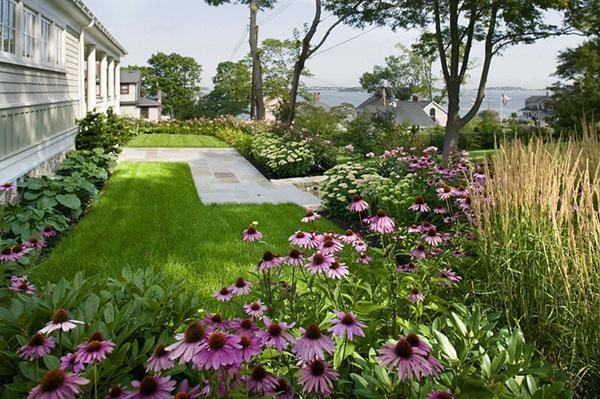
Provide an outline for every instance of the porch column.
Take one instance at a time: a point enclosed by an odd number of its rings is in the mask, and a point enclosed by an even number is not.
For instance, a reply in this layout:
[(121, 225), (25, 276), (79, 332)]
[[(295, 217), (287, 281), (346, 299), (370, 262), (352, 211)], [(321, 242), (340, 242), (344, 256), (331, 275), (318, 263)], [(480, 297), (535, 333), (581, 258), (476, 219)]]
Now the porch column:
[(100, 80), (99, 80), (101, 104), (100, 109), (104, 113), (107, 109), (108, 85), (108, 62), (107, 53), (103, 52), (100, 59)]
[(114, 111), (115, 89), (115, 62), (113, 58), (111, 58), (108, 65), (108, 106), (113, 108)]
[(96, 105), (96, 50), (94, 46), (88, 46), (87, 67), (87, 109), (89, 113), (95, 111)]
[(87, 111), (86, 98), (85, 73), (85, 33), (82, 28), (79, 38), (79, 74), (78, 78), (79, 100), (79, 118), (84, 117)]
[(114, 75), (115, 73), (114, 83), (115, 103), (114, 110), (117, 115), (120, 115), (120, 77), (121, 65), (120, 61), (115, 61), (115, 68)]

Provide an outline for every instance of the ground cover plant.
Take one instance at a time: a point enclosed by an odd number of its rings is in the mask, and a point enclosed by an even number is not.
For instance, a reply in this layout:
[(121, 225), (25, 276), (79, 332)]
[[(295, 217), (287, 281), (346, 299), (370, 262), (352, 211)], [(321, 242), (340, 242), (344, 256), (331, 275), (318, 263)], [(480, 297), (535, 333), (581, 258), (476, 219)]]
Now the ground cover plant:
[(151, 135), (146, 134), (137, 136), (127, 143), (127, 147), (156, 147), (179, 148), (195, 147), (212, 148), (222, 148), (229, 147), (229, 145), (213, 136), (199, 135), (188, 135), (166, 134), (153, 134)]
[(503, 312), (508, 325), (520, 325), (528, 338), (535, 339), (538, 347), (548, 359), (570, 371), (572, 383), (583, 397), (595, 397), (599, 395), (600, 370), (600, 295), (600, 212), (598, 206), (600, 195), (600, 143), (596, 130), (590, 129), (578, 140), (565, 142), (532, 140), (527, 145), (517, 141), (505, 144), (486, 162), (486, 174), (491, 173), (493, 177), (484, 185), (482, 194), (474, 196), (475, 215), (478, 229), (478, 251), (482, 255), (473, 271), (477, 291), (494, 294), (481, 296), (488, 305)]

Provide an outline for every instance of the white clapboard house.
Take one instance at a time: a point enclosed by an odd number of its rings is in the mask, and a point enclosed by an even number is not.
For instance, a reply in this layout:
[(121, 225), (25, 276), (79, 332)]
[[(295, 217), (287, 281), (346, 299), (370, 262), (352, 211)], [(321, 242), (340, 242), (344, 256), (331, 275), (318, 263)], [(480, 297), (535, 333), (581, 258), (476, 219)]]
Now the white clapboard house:
[(25, 174), (50, 172), (68, 150), (72, 148), (77, 131), (76, 120), (92, 110), (104, 111), (111, 107), (118, 113), (120, 104), (120, 60), (127, 52), (94, 15), (81, 0), (0, 0), (0, 183), (12, 181)]

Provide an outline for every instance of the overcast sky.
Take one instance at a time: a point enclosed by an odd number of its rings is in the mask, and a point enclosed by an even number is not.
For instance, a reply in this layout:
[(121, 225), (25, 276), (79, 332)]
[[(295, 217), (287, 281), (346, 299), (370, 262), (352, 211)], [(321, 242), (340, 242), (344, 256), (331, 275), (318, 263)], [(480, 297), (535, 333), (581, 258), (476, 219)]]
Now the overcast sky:
[[(178, 53), (195, 58), (203, 67), (202, 86), (212, 86), (211, 79), (219, 62), (240, 59), (250, 50), (245, 35), (249, 12), (246, 7), (238, 5), (215, 7), (208, 6), (201, 0), (84, 0), (95, 14), (128, 51), (125, 64), (144, 64), (151, 54), (158, 51)], [(309, 85), (357, 86), (360, 75), (374, 66), (383, 63), (386, 56), (394, 53), (396, 44), (401, 43), (409, 45), (418, 37), (419, 31), (393, 32), (386, 28), (378, 28), (310, 60), (307, 66), (315, 76), (306, 80)], [(540, 41), (533, 45), (513, 47), (493, 61), (488, 86), (519, 86), (534, 89), (544, 88), (556, 80), (552, 75), (555, 69), (557, 55), (560, 50), (577, 45), (583, 39), (575, 37), (561, 37)], [(314, 9), (313, 0), (281, 0), (275, 9), (261, 13), (259, 19), (261, 39), (268, 38), (284, 39), (291, 37), (293, 31), (312, 19)], [(337, 29), (324, 46), (323, 51), (361, 33), (362, 31), (343, 26)], [(549, 15), (550, 20), (555, 23), (560, 21), (559, 15)], [(474, 87), (477, 82), (471, 81), (466, 87)], [(475, 53), (481, 55), (479, 46)]]

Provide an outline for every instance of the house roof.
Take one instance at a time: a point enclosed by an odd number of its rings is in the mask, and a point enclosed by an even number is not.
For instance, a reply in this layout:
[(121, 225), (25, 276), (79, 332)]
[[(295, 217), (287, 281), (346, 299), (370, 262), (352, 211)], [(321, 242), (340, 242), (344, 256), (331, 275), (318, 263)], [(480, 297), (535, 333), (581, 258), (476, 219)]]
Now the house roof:
[(141, 71), (137, 70), (121, 70), (120, 77), (121, 84), (122, 83), (137, 83), (141, 82), (142, 78), (142, 76)]
[(137, 106), (152, 107), (158, 107), (161, 105), (158, 101), (144, 97), (141, 97), (137, 103), (136, 104)]
[(360, 111), (375, 112), (384, 113), (391, 112), (395, 121), (398, 123), (406, 123), (410, 125), (414, 125), (420, 127), (433, 127), (437, 125), (435, 121), (426, 113), (423, 110), (420, 102), (406, 101), (390, 101), (387, 107), (383, 103), (383, 99), (379, 97), (373, 96), (365, 101), (356, 108)]
[(117, 47), (123, 52), (123, 55), (127, 55), (127, 51), (116, 39), (104, 25), (100, 21), (92, 12), (82, 0), (69, 0), (74, 4), (91, 20), (98, 29), (103, 34)]

